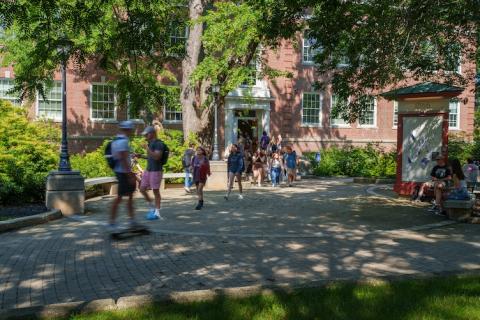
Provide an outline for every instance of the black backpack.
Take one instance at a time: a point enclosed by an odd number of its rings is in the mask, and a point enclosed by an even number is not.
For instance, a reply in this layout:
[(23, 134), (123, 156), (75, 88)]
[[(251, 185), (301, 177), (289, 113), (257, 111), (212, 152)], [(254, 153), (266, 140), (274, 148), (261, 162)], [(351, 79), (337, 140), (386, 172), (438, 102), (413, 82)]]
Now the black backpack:
[(104, 153), (104, 156), (106, 160), (109, 167), (113, 170), (115, 167), (117, 161), (114, 157), (112, 153), (112, 142), (119, 139), (123, 139), (119, 137), (117, 137), (107, 143)]
[(160, 159), (162, 166), (163, 166), (167, 164), (169, 157), (169, 153), (170, 151), (168, 147), (163, 141), (159, 140), (163, 146), (163, 150), (161, 160)]

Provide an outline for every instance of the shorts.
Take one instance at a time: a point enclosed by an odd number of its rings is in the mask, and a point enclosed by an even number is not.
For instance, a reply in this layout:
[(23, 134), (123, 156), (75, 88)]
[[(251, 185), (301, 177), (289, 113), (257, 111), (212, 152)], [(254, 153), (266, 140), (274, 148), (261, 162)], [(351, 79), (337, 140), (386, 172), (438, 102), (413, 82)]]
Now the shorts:
[(149, 189), (156, 190), (160, 189), (161, 183), (163, 176), (163, 172), (161, 171), (144, 171), (140, 185), (140, 188), (143, 190)]
[(287, 175), (296, 175), (296, 168), (287, 168), (286, 171), (287, 171)]
[(136, 183), (130, 183), (129, 178), (129, 173), (123, 173), (115, 172), (116, 177), (118, 181), (118, 196), (127, 196), (132, 195), (136, 188)]

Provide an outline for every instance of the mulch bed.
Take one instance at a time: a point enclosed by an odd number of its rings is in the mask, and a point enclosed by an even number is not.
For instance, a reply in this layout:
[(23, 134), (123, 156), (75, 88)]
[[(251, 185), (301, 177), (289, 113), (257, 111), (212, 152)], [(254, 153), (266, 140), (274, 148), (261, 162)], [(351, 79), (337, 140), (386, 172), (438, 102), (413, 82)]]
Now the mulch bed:
[(48, 210), (43, 203), (39, 203), (35, 204), (30, 204), (13, 206), (0, 206), (0, 221), (5, 220), (28, 216), (46, 212)]

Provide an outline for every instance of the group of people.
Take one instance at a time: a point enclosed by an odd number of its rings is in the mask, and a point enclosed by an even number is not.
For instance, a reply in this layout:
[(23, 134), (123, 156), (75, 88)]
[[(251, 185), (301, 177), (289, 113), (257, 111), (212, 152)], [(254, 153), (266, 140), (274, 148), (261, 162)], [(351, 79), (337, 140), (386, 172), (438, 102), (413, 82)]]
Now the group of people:
[[(155, 128), (150, 126), (145, 128), (142, 133), (146, 140), (146, 144), (144, 146), (145, 154), (132, 153), (131, 151), (129, 138), (133, 135), (134, 129), (134, 124), (130, 121), (124, 121), (119, 124), (119, 132), (110, 144), (109, 151), (109, 155), (112, 159), (111, 166), (118, 181), (118, 195), (113, 201), (111, 208), (109, 223), (108, 227), (112, 233), (117, 229), (116, 222), (118, 208), (124, 197), (127, 197), (127, 207), (129, 219), (129, 225), (132, 229), (138, 225), (135, 218), (133, 203), (133, 195), (137, 187), (138, 181), (140, 191), (148, 203), (150, 208), (146, 218), (150, 220), (161, 219), (160, 209), (161, 207), (161, 199), (160, 188), (163, 177), (163, 167), (168, 159), (169, 148), (157, 137)], [(200, 210), (203, 206), (203, 191), (207, 178), (210, 174), (210, 166), (206, 150), (200, 146), (192, 153), (188, 166), (190, 171), (193, 175), (193, 181), (197, 187), (198, 201), (195, 209)], [(137, 159), (142, 158), (147, 159), (147, 166), (145, 170), (139, 168)], [(153, 191), (154, 197), (153, 200), (148, 193), (149, 188)], [(134, 171), (135, 166), (139, 169), (140, 173), (137, 177)]]
[[(241, 178), (244, 173), (247, 180), (252, 179), (258, 186), (262, 186), (266, 180), (270, 180), (272, 187), (279, 187), (281, 180), (285, 180), (290, 187), (294, 180), (295, 182), (298, 163), (298, 158), (296, 153), (291, 146), (282, 146), (282, 138), (280, 134), (276, 140), (275, 137), (270, 138), (264, 130), (260, 142), (259, 147), (253, 151), (254, 144), (252, 144), (248, 136), (238, 138), (238, 144), (233, 144), (227, 148), (226, 155), (228, 159), (228, 172), (233, 174), (232, 179), (237, 179), (241, 185)], [(229, 186), (233, 185), (229, 181)]]
[[(127, 206), (130, 226), (135, 227), (136, 223), (133, 205), (133, 195), (138, 185), (141, 193), (149, 204), (150, 208), (146, 218), (150, 220), (161, 219), (161, 199), (160, 188), (163, 177), (163, 167), (166, 163), (169, 151), (167, 146), (157, 136), (155, 128), (150, 126), (145, 128), (142, 133), (146, 140), (144, 154), (132, 153), (129, 139), (134, 131), (134, 124), (130, 121), (124, 121), (119, 124), (119, 133), (110, 143), (108, 157), (112, 158), (112, 163), (109, 162), (118, 180), (118, 195), (112, 203), (109, 224), (110, 229), (116, 229), (116, 219), (119, 206), (123, 198), (127, 197)], [(248, 180), (251, 176), (260, 187), (268, 177), (273, 187), (278, 187), (283, 176), (289, 186), (291, 186), (296, 177), (298, 158), (294, 150), (289, 146), (282, 147), (282, 140), (280, 134), (277, 139), (269, 137), (264, 131), (260, 141), (260, 146), (253, 154), (252, 149), (253, 144), (246, 139), (240, 139), (239, 144), (232, 144), (227, 151), (227, 161), (228, 181), (225, 199), (229, 199), (236, 178), (239, 188), (239, 199), (243, 199), (242, 177), (244, 173)], [(195, 209), (200, 210), (204, 207), (203, 190), (208, 178), (211, 174), (207, 151), (201, 146), (190, 145), (183, 155), (182, 161), (185, 172), (185, 190), (190, 194), (191, 188), (195, 184), (198, 201)], [(140, 158), (147, 159), (147, 166), (144, 171), (137, 163)], [(153, 199), (148, 192), (150, 188), (153, 192)]]
[(434, 203), (429, 211), (439, 215), (445, 215), (444, 204), (444, 199), (459, 200), (470, 199), (470, 195), (468, 191), (469, 187), (474, 189), (476, 185), (479, 172), (479, 168), (472, 159), (468, 159), (466, 164), (463, 167), (458, 159), (453, 159), (448, 164), (443, 155), (439, 155), (436, 159), (436, 163), (431, 172), (431, 181), (424, 183), (420, 188), (415, 200), (419, 200), (423, 198), (425, 191), (433, 189), (434, 199)]

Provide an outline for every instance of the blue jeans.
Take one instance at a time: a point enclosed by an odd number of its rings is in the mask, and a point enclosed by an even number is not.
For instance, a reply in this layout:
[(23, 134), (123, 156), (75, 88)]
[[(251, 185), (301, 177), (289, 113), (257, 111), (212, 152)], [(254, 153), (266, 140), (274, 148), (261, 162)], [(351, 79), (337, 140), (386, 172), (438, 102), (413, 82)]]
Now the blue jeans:
[(190, 175), (191, 171), (190, 168), (185, 168), (185, 186), (186, 188), (190, 188), (192, 186), (193, 182), (191, 180)]
[(279, 184), (280, 182), (280, 180), (281, 168), (272, 168), (271, 171), (271, 179), (273, 184)]

